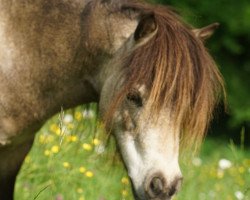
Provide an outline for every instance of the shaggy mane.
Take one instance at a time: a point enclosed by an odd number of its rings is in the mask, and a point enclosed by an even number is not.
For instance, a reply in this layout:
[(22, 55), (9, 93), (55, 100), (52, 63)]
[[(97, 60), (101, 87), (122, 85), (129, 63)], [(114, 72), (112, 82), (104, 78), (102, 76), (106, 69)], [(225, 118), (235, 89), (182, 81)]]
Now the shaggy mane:
[(128, 73), (121, 93), (117, 96), (112, 104), (117, 106), (126, 96), (129, 91), (137, 84), (146, 84), (150, 92), (148, 102), (152, 102), (150, 113), (150, 117), (156, 117), (161, 108), (166, 107), (170, 108), (172, 119), (176, 127), (180, 127), (181, 133), (181, 140), (182, 144), (194, 146), (198, 146), (202, 140), (207, 130), (209, 122), (212, 118), (212, 113), (221, 96), (225, 95), (224, 84), (220, 73), (218, 70), (214, 61), (209, 54), (200, 39), (195, 36), (190, 27), (186, 25), (180, 20), (178, 15), (170, 8), (165, 6), (157, 6), (131, 1), (129, 4), (127, 0), (124, 6), (153, 13), (155, 18), (158, 29), (156, 35), (145, 44), (134, 51), (124, 59), (124, 67), (127, 68)]

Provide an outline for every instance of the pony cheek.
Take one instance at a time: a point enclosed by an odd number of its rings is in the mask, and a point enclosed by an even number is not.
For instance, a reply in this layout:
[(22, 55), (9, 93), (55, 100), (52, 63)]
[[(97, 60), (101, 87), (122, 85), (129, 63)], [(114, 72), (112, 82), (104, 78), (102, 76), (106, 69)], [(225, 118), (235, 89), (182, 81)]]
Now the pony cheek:
[(136, 141), (131, 132), (116, 132), (115, 135), (116, 140), (118, 144), (119, 149), (122, 156), (123, 161), (128, 171), (129, 176), (133, 179), (135, 173), (136, 174), (141, 170), (139, 170), (143, 165), (143, 161), (141, 153), (140, 155), (140, 151), (138, 148)]

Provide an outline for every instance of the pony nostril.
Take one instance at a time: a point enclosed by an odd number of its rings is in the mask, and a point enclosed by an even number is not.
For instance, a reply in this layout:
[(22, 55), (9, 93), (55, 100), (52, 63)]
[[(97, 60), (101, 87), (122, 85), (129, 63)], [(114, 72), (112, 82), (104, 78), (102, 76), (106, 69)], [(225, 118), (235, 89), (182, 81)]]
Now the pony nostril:
[(154, 194), (156, 196), (161, 194), (163, 190), (163, 183), (161, 179), (157, 177), (154, 177), (151, 182), (149, 186), (151, 188), (149, 188), (152, 194)]
[(146, 187), (145, 189), (148, 196), (148, 197), (153, 198), (159, 197), (160, 196), (164, 193), (165, 183), (164, 179), (160, 176), (152, 176), (154, 177), (148, 180), (150, 181), (146, 182)]
[(179, 190), (181, 186), (182, 182), (182, 178), (177, 178), (169, 184), (167, 184), (166, 180), (162, 177), (164, 176), (155, 176), (152, 178), (148, 180), (150, 181), (146, 182), (146, 186), (145, 190), (148, 197), (151, 199), (157, 198), (158, 199), (164, 199), (169, 198), (176, 194)]

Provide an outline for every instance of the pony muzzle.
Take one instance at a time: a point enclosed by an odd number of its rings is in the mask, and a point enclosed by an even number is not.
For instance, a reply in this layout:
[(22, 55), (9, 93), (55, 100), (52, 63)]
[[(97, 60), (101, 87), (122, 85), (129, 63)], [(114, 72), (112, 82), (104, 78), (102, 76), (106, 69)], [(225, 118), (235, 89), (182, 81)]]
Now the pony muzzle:
[(179, 191), (182, 184), (182, 180), (183, 180), (182, 176), (178, 176), (172, 181), (168, 181), (166, 177), (162, 176), (164, 175), (160, 173), (155, 173), (155, 174), (148, 176), (145, 181), (144, 184), (145, 195), (147, 200), (169, 200)]

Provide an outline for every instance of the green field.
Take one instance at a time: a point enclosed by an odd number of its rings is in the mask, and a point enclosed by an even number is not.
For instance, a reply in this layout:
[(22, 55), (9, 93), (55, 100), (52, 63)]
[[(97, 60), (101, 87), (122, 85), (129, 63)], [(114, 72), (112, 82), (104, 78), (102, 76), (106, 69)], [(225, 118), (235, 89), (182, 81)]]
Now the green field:
[[(89, 107), (80, 107), (74, 110), (63, 112), (47, 122), (37, 135), (33, 149), (27, 157), (18, 178), (15, 190), (15, 198), (18, 200), (31, 200), (35, 199), (40, 200), (132, 200), (130, 184), (115, 149), (113, 139), (107, 140), (106, 136), (100, 124), (96, 122), (95, 105)], [(184, 152), (181, 158), (181, 166), (184, 177), (184, 183), (181, 191), (175, 198), (175, 200), (232, 200), (236, 199), (243, 200), (250, 200), (250, 151), (243, 146), (237, 147), (232, 142), (228, 142), (217, 140), (207, 139), (202, 148), (200, 155), (196, 157), (187, 156)]]

